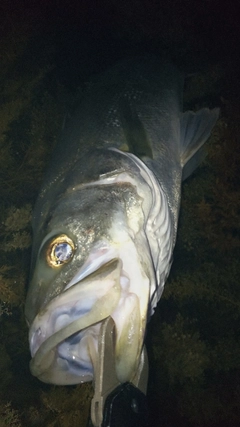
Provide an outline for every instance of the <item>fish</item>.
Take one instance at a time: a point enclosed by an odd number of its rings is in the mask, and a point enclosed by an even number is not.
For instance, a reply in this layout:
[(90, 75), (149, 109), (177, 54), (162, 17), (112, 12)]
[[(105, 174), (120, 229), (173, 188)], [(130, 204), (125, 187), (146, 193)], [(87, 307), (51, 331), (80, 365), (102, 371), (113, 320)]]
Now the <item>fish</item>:
[(94, 76), (84, 91), (80, 104), (66, 123), (55, 149), (33, 212), (33, 239), (30, 281), (25, 307), (26, 320), (29, 326), (29, 342), (31, 354), (30, 370), (40, 381), (61, 385), (69, 385), (94, 380), (98, 355), (98, 344), (102, 322), (110, 316), (115, 324), (114, 346), (116, 374), (119, 382), (131, 381), (138, 366), (143, 349), (147, 324), (152, 315), (161, 296), (171, 267), (177, 235), (182, 183), (196, 168), (202, 159), (202, 147), (209, 137), (219, 115), (219, 108), (203, 108), (196, 112), (183, 110), (184, 74), (174, 65), (160, 58), (144, 56), (122, 60), (98, 76)]

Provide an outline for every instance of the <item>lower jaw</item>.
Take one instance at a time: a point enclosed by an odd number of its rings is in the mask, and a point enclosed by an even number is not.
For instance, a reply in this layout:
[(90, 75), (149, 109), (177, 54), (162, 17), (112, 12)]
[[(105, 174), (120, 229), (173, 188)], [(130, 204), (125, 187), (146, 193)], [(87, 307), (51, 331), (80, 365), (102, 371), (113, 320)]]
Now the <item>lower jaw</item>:
[[(124, 313), (125, 317), (124, 325), (121, 332), (116, 342), (115, 354), (116, 356), (116, 373), (118, 378), (121, 383), (128, 381), (130, 381), (135, 372), (138, 365), (143, 343), (143, 329), (145, 329), (142, 324), (143, 322), (141, 317), (139, 299), (135, 294), (130, 294), (126, 302), (125, 307)], [(114, 312), (112, 316), (115, 321)]]
[[(31, 362), (31, 370), (33, 375), (38, 377), (43, 382), (61, 385), (68, 385), (91, 381), (94, 377), (94, 372), (96, 368), (99, 356), (98, 353), (98, 345), (99, 333), (102, 321), (88, 327), (83, 331), (77, 332), (58, 344), (39, 359), (34, 357)], [(128, 298), (125, 310), (125, 321), (120, 334), (118, 334), (118, 326), (115, 322), (116, 330), (115, 361), (116, 374), (120, 383), (128, 382), (133, 377), (138, 365), (143, 342), (143, 331), (138, 298), (135, 294), (131, 294)], [(114, 321), (114, 312), (113, 310), (112, 316)]]
[[(30, 365), (32, 374), (44, 382), (62, 385), (75, 384), (92, 380), (94, 376), (94, 368), (96, 365), (98, 357), (98, 340), (100, 325), (104, 319), (111, 316), (115, 322), (116, 328), (116, 343), (115, 347), (116, 373), (120, 382), (130, 381), (138, 365), (142, 348), (145, 325), (145, 322), (141, 315), (139, 297), (133, 293), (129, 293), (123, 298), (119, 280), (121, 268), (121, 263), (113, 260), (110, 265), (109, 270), (109, 276), (114, 284), (106, 294), (95, 303), (89, 312), (61, 329), (53, 334), (42, 343), (34, 355)], [(70, 340), (79, 335), (80, 339), (74, 347)], [(86, 344), (85, 349), (80, 335), (83, 334)], [(72, 292), (70, 288), (67, 292)]]

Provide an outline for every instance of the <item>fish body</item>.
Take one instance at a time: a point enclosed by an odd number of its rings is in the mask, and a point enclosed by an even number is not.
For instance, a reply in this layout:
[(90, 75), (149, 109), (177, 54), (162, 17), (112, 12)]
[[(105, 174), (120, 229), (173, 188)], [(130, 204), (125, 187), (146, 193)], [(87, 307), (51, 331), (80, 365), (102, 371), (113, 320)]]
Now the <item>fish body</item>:
[(30, 327), (29, 338), (32, 357), (31, 372), (43, 381), (58, 384), (74, 384), (93, 379), (98, 356), (98, 339), (101, 323), (106, 317), (111, 316), (116, 324), (116, 371), (120, 382), (130, 381), (137, 367), (142, 350), (147, 320), (152, 315), (161, 295), (171, 266), (173, 249), (176, 241), (182, 178), (189, 175), (199, 162), (198, 151), (207, 139), (218, 117), (218, 109), (182, 113), (183, 75), (172, 65), (156, 58), (142, 57), (121, 62), (91, 82), (78, 109), (68, 123), (56, 148), (33, 214), (33, 241), (31, 279), (26, 302), (26, 318)]

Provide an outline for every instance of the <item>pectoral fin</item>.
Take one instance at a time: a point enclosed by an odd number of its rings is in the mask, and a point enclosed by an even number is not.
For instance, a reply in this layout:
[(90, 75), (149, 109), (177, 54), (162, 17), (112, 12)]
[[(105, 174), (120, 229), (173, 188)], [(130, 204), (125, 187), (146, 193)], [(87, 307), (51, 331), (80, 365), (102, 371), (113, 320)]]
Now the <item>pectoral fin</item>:
[(183, 180), (187, 178), (194, 171), (204, 158), (206, 154), (204, 150), (201, 148), (208, 138), (209, 138), (211, 131), (215, 124), (219, 116), (219, 108), (215, 108), (211, 110), (207, 108), (204, 108), (196, 112), (190, 111), (186, 111), (182, 116), (180, 122), (180, 126), (181, 138), (180, 142), (181, 148), (181, 163), (183, 167)]

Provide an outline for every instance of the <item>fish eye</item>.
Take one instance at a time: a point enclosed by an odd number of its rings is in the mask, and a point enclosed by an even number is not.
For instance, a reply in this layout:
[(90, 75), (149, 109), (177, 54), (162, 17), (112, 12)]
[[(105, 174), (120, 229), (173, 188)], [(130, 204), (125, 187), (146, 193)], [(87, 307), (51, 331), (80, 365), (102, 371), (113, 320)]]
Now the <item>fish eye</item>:
[(74, 254), (75, 248), (75, 246), (73, 242), (68, 236), (64, 235), (60, 235), (60, 236), (54, 238), (50, 243), (48, 247), (47, 254), (47, 262), (49, 266), (54, 267), (59, 267), (69, 262), (72, 258)]

